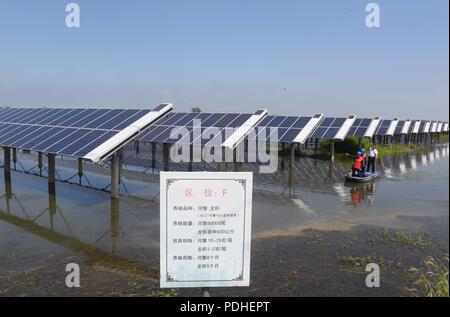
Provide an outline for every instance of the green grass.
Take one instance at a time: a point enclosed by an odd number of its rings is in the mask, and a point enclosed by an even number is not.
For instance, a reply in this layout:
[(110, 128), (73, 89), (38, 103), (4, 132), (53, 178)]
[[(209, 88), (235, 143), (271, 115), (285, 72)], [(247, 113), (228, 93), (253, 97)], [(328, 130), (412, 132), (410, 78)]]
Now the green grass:
[(442, 134), (441, 136), (440, 134), (439, 141), (441, 143), (448, 143), (449, 141), (449, 134)]
[(411, 292), (417, 295), (423, 294), (428, 297), (449, 297), (449, 277), (448, 268), (449, 258), (447, 254), (443, 261), (438, 261), (432, 257), (428, 257), (423, 263), (424, 267), (420, 269), (413, 267), (408, 271), (413, 274), (418, 276), (418, 278), (414, 284), (417, 288), (410, 289)]
[(424, 152), (428, 149), (424, 146), (419, 145), (413, 144), (415, 145), (399, 144), (395, 144), (391, 145), (377, 145), (378, 153), (380, 157), (388, 155), (400, 154), (417, 153)]

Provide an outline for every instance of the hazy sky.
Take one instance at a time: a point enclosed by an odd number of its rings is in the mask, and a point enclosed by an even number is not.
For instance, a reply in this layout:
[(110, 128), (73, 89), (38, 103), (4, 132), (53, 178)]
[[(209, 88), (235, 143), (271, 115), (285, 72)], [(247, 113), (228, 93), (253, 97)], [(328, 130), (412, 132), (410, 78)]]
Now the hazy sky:
[[(20, 0), (0, 0), (0, 106), (82, 106), (109, 107), (152, 107), (162, 102), (173, 102), (179, 112), (199, 105), (204, 111), (251, 112), (258, 108), (267, 108), (273, 114), (309, 114), (320, 112), (329, 115), (344, 115), (373, 116), (449, 120), (449, 0), (393, 0), (381, 1), (345, 0), (141, 0), (127, 1), (77, 0), (81, 10), (81, 27), (69, 29), (65, 24), (65, 6), (71, 1), (51, 0), (30, 1)], [(368, 29), (365, 24), (365, 5), (375, 1), (381, 8), (381, 29)]]

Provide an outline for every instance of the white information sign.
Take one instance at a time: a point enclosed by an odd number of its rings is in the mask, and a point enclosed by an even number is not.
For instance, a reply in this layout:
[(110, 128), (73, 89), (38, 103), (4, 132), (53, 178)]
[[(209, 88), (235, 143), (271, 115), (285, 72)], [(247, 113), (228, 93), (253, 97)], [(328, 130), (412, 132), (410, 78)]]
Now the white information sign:
[(250, 278), (251, 218), (252, 214), (252, 194), (253, 176), (251, 172), (161, 172), (160, 179), (160, 284), (161, 288), (244, 286), (249, 286)]

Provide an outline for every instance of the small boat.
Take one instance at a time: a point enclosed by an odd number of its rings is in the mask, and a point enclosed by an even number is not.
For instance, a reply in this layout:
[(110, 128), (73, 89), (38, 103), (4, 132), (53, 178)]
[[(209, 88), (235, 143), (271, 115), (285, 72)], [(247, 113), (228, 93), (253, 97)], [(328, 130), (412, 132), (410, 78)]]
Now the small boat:
[(357, 176), (353, 176), (351, 172), (345, 174), (345, 180), (348, 182), (357, 182), (361, 183), (364, 182), (368, 182), (377, 179), (379, 176), (380, 178), (380, 171), (379, 173), (378, 171), (374, 173), (368, 172), (367, 171), (364, 177)]

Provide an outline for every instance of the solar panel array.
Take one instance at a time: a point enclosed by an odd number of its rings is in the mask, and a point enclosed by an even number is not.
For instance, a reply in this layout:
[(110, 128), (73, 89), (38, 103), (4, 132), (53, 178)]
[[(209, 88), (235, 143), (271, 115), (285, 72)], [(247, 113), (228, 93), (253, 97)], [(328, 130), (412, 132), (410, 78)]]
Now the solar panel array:
[(59, 154), (78, 157), (82, 157), (149, 112), (150, 110), (137, 109), (133, 110), (117, 109), (97, 109), (79, 108), (75, 109), (41, 108), (4, 108), (0, 113), (0, 145), (9, 147), (18, 148), (48, 153)]
[[(84, 156), (115, 136), (152, 110), (136, 109), (42, 108), (0, 108), (0, 146), (25, 149), (35, 151), (80, 157)], [(186, 144), (198, 143), (204, 146), (220, 145), (232, 135), (236, 129), (252, 122), (251, 126), (256, 128), (257, 134), (246, 136), (260, 142), (275, 141), (282, 143), (291, 143), (308, 138), (326, 139), (333, 140), (346, 123), (346, 129), (339, 133), (342, 138), (352, 121), (345, 123), (347, 118), (315, 116), (283, 116), (271, 115), (255, 120), (252, 114), (238, 113), (168, 113), (149, 125), (147, 129), (139, 135), (138, 139), (146, 142), (167, 143), (174, 143), (178, 142)], [(394, 120), (381, 120), (379, 123), (367, 118), (358, 118), (347, 132), (348, 136), (364, 137), (374, 130), (374, 135), (386, 135)], [(433, 121), (429, 132), (448, 131), (448, 123)], [(413, 121), (409, 133), (414, 133), (414, 127), (420, 125), (419, 131), (423, 134), (431, 122), (421, 121)], [(401, 134), (405, 126), (405, 120), (400, 120), (395, 130), (395, 134)]]
[(337, 134), (347, 119), (347, 118), (326, 117), (318, 126), (315, 130), (311, 135), (310, 137), (312, 138), (332, 140), (335, 139)]

